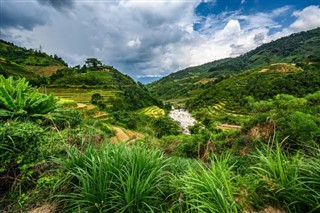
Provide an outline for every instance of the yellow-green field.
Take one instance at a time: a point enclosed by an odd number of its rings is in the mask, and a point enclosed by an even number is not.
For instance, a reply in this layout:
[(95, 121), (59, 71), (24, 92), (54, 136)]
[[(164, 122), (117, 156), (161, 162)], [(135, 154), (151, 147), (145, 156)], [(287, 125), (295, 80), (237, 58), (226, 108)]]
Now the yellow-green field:
[(140, 110), (139, 111), (139, 112), (149, 116), (158, 117), (165, 115), (165, 111), (157, 106), (153, 106), (145, 108), (144, 108)]
[(77, 106), (77, 104), (74, 100), (63, 98), (59, 98), (58, 102), (56, 103), (61, 104), (65, 106), (69, 106), (72, 107)]
[(89, 103), (93, 94), (98, 93), (106, 100), (107, 100), (112, 97), (116, 97), (122, 92), (118, 90), (113, 90), (93, 89), (73, 88), (47, 88), (47, 94), (52, 93), (57, 97), (70, 100), (73, 100), (78, 103)]
[(66, 66), (56, 65), (51, 65), (49, 66), (26, 66), (28, 69), (39, 75), (43, 76), (48, 77), (54, 73), (58, 70), (63, 68)]

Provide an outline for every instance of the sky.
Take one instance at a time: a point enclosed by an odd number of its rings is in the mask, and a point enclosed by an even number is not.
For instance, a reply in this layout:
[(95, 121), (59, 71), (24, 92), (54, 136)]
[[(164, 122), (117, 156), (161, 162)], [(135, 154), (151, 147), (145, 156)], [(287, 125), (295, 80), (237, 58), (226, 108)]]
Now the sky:
[(199, 65), (222, 58), (238, 56), (262, 44), (293, 33), (309, 30), (320, 26), (320, 0), (173, 0), (169, 1), (165, 0), (0, 0), (0, 38), (14, 43), (23, 47), (37, 49), (41, 47), (43, 51), (51, 55), (56, 54), (61, 57), (71, 66), (83, 64), (86, 58), (96, 57), (105, 64), (111, 65), (138, 81), (146, 82), (156, 79), (187, 67)]

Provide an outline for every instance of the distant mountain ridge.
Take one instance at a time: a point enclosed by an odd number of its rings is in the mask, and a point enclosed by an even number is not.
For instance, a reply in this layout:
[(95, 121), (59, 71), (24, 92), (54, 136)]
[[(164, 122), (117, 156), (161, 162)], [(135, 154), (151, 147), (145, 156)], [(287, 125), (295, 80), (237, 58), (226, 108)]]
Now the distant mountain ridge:
[(315, 60), (320, 54), (320, 27), (312, 30), (298, 33), (285, 37), (279, 39), (262, 45), (253, 50), (235, 58), (228, 58), (214, 61), (198, 66), (185, 69), (171, 74), (146, 86), (150, 89), (150, 91), (164, 100), (177, 99), (188, 99), (196, 96), (207, 89), (208, 84), (216, 83), (237, 73), (260, 68), (276, 63), (296, 63)]

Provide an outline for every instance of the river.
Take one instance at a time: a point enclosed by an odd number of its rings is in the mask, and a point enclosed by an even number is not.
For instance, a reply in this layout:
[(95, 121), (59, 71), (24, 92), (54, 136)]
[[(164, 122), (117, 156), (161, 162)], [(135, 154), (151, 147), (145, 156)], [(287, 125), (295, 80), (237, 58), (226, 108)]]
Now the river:
[(189, 127), (194, 125), (196, 121), (191, 115), (190, 113), (183, 109), (174, 109), (174, 108), (170, 111), (169, 115), (172, 119), (178, 122), (182, 128), (184, 134), (190, 134), (190, 132), (188, 128)]

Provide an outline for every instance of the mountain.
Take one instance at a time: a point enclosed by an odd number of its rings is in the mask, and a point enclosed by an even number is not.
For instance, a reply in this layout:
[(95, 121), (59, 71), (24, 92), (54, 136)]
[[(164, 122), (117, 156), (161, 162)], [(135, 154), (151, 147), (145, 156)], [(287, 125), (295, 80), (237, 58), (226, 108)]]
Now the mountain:
[(310, 62), (317, 61), (320, 54), (320, 49), (319, 45), (320, 41), (320, 28), (316, 28), (316, 29), (304, 32), (297, 33), (262, 45), (251, 51), (235, 58), (228, 58), (219, 60), (202, 65), (185, 69), (171, 74), (151, 84), (147, 85), (150, 91), (164, 100), (169, 100), (173, 102), (183, 102), (200, 94), (212, 90), (211, 86), (226, 78), (245, 71), (262, 69), (272, 64), (281, 63), (292, 63), (297, 64), (301, 62)]
[[(135, 110), (150, 106), (156, 105), (161, 106), (161, 103), (151, 95), (144, 85), (137, 83), (130, 77), (121, 73), (121, 72), (111, 66), (101, 64), (97, 67), (89, 67), (85, 65), (82, 67), (78, 66), (71, 68), (65, 68), (58, 71), (50, 76), (49, 81), (50, 83), (49, 88), (63, 88), (63, 92), (59, 94), (58, 89), (53, 89), (52, 91), (63, 97), (66, 91), (71, 91), (71, 94), (84, 93), (83, 96), (90, 91), (102, 92), (105, 96), (104, 104), (110, 105), (117, 110)], [(84, 99), (84, 97), (80, 98), (81, 103)]]
[(204, 87), (202, 92), (186, 102), (189, 109), (195, 109), (214, 105), (223, 102), (229, 110), (246, 113), (248, 104), (248, 97), (252, 98), (257, 101), (270, 99), (279, 94), (289, 94), (298, 97), (302, 97), (310, 93), (313, 93), (320, 90), (320, 58), (316, 59), (318, 60), (296, 63), (297, 64), (279, 63), (273, 64), (227, 77), (218, 82), (213, 81), (209, 83)]
[[(123, 74), (111, 66), (103, 65), (98, 59), (92, 58), (87, 59), (85, 66), (68, 67), (67, 63), (57, 55), (51, 56), (39, 50), (35, 50), (23, 48), (6, 41), (0, 39), (0, 75), (22, 77), (26, 77), (32, 85), (37, 86), (45, 84), (48, 91), (54, 93), (59, 97), (63, 98), (67, 97), (73, 100), (84, 102), (90, 101), (92, 93), (98, 93), (99, 91), (104, 94), (108, 94), (102, 105), (108, 104), (123, 110), (133, 110), (155, 105), (161, 106), (161, 103), (150, 95), (150, 94), (142, 84), (137, 84), (133, 79), (128, 76)], [(82, 97), (77, 98), (80, 93)], [(66, 88), (72, 88), (67, 91)], [(111, 98), (110, 100), (106, 98)]]
[(53, 73), (62, 68), (67, 67), (67, 64), (59, 57), (57, 55), (51, 56), (45, 53), (40, 50), (35, 50), (19, 47), (9, 42), (0, 39), (0, 74), (7, 76), (13, 75), (14, 76), (18, 76), (30, 78), (34, 78), (38, 76), (49, 76)]

